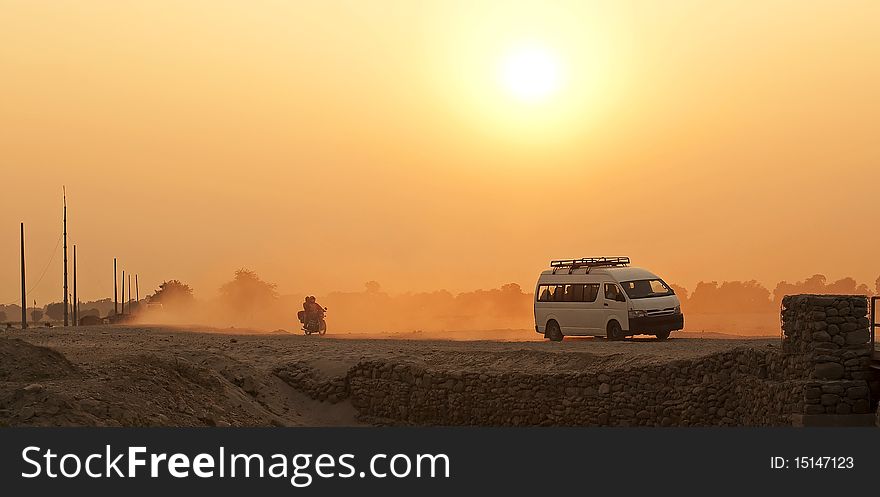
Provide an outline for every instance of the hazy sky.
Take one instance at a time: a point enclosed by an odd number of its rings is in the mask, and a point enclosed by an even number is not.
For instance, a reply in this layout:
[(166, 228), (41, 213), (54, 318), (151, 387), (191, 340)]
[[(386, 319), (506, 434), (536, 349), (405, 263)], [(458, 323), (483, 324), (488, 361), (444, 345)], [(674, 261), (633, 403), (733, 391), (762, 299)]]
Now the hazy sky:
[[(688, 288), (700, 280), (757, 279), (770, 285), (819, 273), (871, 282), (880, 274), (879, 232), (873, 227), (880, 171), (880, 1), (718, 1), (568, 2), (462, 1), (0, 1), (0, 303), (18, 301), (18, 222), (27, 223), (28, 279), (33, 286), (50, 259), (61, 229), (61, 186), (68, 186), (71, 240), (78, 243), (81, 297), (98, 298), (112, 295), (112, 257), (140, 275), (142, 294), (171, 277), (191, 283), (199, 296), (210, 297), (238, 266), (250, 267), (283, 293), (361, 289), (363, 281), (378, 279), (388, 291), (489, 288), (513, 281), (529, 287), (550, 258), (622, 254)], [(503, 60), (524, 47), (537, 47), (556, 64), (558, 89), (539, 101), (519, 101), (498, 78)], [(61, 300), (61, 249), (29, 300)]]

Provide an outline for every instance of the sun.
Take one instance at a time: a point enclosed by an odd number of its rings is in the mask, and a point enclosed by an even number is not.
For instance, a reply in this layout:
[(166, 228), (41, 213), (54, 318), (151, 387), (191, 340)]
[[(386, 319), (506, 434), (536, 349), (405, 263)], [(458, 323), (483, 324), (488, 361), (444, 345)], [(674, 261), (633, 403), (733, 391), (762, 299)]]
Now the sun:
[(540, 46), (530, 46), (514, 50), (507, 54), (501, 61), (499, 75), (501, 84), (514, 98), (526, 102), (535, 102), (545, 100), (557, 93), (561, 86), (562, 75), (559, 58), (552, 51)]

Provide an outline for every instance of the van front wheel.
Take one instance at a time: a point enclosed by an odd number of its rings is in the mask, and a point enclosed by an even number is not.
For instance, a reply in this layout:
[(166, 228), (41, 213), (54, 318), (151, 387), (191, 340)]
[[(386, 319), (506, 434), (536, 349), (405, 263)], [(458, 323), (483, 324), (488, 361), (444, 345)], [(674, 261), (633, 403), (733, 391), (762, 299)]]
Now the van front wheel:
[(665, 331), (661, 332), (655, 333), (656, 338), (659, 340), (664, 340), (668, 339), (670, 335), (670, 331)]
[(562, 341), (563, 337), (561, 330), (557, 322), (553, 321), (547, 322), (545, 336), (552, 341)]
[(620, 340), (624, 338), (621, 326), (617, 321), (612, 321), (608, 323), (606, 331), (606, 337), (608, 340), (615, 341)]

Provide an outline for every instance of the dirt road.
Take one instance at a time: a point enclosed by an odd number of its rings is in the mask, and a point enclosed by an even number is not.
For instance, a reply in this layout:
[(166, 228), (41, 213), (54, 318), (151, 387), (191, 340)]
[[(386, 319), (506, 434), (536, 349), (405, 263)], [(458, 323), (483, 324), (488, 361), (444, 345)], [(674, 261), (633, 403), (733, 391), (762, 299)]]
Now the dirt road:
[[(779, 347), (779, 340), (674, 338), (663, 342), (645, 338), (612, 343), (602, 339), (567, 339), (560, 343), (537, 341), (535, 332), (523, 331), (525, 341), (446, 340), (414, 339), (419, 336), (396, 335), (397, 339), (363, 338), (357, 335), (310, 337), (289, 333), (254, 334), (147, 327), (96, 327), (37, 329), (3, 332), (0, 339), (0, 425), (169, 425), (173, 426), (236, 425), (362, 425), (353, 407), (346, 402), (331, 403), (309, 398), (274, 373), (292, 364), (305, 367), (326, 378), (343, 377), (349, 368), (361, 361), (393, 358), (445, 370), (554, 372), (584, 370), (612, 370), (622, 366), (666, 362), (712, 354), (737, 347)], [(504, 339), (517, 338), (517, 332), (508, 332)]]

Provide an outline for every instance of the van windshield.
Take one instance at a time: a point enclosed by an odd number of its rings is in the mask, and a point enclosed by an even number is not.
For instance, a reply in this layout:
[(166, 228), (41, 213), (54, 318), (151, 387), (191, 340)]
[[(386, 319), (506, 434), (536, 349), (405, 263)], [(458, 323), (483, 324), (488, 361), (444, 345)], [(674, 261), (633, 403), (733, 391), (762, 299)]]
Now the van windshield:
[(646, 279), (644, 280), (638, 280), (622, 282), (621, 285), (630, 299), (639, 299), (674, 295), (674, 291), (660, 279)]

